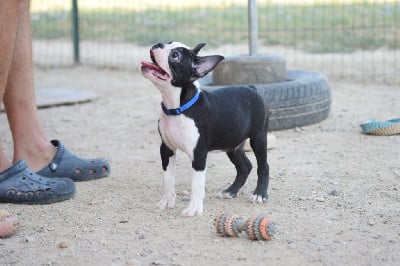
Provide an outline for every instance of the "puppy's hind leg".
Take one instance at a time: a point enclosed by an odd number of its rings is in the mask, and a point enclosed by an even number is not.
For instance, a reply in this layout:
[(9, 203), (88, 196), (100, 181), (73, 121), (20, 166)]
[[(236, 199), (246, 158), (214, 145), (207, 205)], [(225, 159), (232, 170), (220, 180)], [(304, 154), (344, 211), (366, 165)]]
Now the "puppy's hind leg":
[(163, 142), (160, 147), (160, 153), (162, 161), (162, 167), (164, 171), (163, 182), (164, 194), (157, 206), (158, 208), (162, 209), (169, 208), (173, 208), (175, 204), (175, 199), (176, 195), (175, 190), (175, 182), (176, 160), (176, 153), (168, 147)]
[(252, 148), (256, 158), (257, 162), (257, 171), (258, 179), (256, 189), (250, 197), (250, 201), (254, 203), (261, 203), (266, 202), (268, 197), (267, 192), (269, 181), (269, 166), (267, 162), (267, 135), (265, 131), (260, 131), (256, 134), (250, 138), (250, 144)]
[(218, 196), (221, 198), (232, 198), (236, 197), (239, 190), (245, 183), (249, 174), (252, 169), (252, 165), (250, 161), (247, 157), (244, 151), (244, 141), (239, 147), (231, 151), (227, 152), (228, 157), (235, 166), (237, 173), (237, 175), (232, 185), (228, 188), (220, 192)]

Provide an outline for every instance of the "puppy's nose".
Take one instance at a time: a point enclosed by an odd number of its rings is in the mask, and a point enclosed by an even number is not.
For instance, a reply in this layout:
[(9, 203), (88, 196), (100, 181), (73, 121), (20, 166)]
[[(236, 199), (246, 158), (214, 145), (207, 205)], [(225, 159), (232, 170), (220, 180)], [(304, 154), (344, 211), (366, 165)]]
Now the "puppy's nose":
[(162, 43), (158, 43), (154, 45), (153, 45), (152, 49), (157, 49), (158, 48), (163, 49), (164, 48), (164, 44)]

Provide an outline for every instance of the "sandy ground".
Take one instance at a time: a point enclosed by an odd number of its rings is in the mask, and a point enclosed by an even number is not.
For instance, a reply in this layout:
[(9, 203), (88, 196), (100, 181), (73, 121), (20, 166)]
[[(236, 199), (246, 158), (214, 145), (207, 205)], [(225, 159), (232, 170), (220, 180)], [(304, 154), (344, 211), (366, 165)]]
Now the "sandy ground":
[[(36, 86), (41, 87), (58, 87), (90, 90), (96, 92), (100, 98), (90, 103), (41, 109), (40, 114), (49, 137), (61, 139), (71, 151), (86, 157), (102, 156), (110, 160), (112, 167), (112, 176), (100, 180), (77, 183), (77, 194), (73, 199), (57, 204), (38, 206), (17, 205), (0, 203), (0, 207), (18, 215), (21, 223), (21, 229), (10, 238), (0, 240), (0, 264), (5, 265), (400, 265), (400, 136), (379, 137), (360, 134), (359, 122), (372, 116), (385, 119), (400, 115), (400, 87), (375, 84), (361, 84), (331, 80), (333, 104), (329, 118), (321, 123), (301, 128), (273, 132), (277, 139), (277, 147), (268, 153), (271, 174), (269, 200), (266, 204), (250, 204), (248, 198), (257, 183), (255, 169), (236, 199), (226, 200), (216, 198), (216, 194), (234, 180), (234, 169), (224, 153), (209, 154), (204, 216), (198, 217), (182, 217), (181, 212), (188, 203), (187, 194), (190, 189), (190, 163), (183, 153), (178, 153), (176, 189), (178, 193), (176, 209), (159, 212), (154, 209), (162, 194), (159, 149), (160, 141), (157, 130), (160, 96), (157, 90), (136, 71), (113, 70), (78, 67), (76, 68), (36, 69)], [(277, 224), (277, 232), (271, 241), (253, 241), (243, 238), (224, 238), (216, 235), (213, 225), (213, 218), (222, 209), (233, 210), (245, 217), (266, 212)], [(7, 153), (11, 154), (11, 143), (4, 113), (0, 113), (0, 131)], [(249, 153), (250, 160), (256, 165), (253, 154)]]

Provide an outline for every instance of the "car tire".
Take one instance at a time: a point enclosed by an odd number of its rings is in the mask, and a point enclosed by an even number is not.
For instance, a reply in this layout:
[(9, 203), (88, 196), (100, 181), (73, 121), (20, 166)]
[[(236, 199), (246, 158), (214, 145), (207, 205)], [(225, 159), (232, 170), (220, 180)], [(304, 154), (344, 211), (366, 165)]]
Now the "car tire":
[[(317, 123), (327, 118), (331, 108), (331, 91), (326, 78), (321, 73), (301, 70), (288, 70), (286, 81), (282, 82), (251, 85), (256, 88), (258, 93), (262, 96), (268, 108), (269, 114), (269, 131), (288, 129)], [(216, 86), (208, 85), (212, 79), (208, 78), (209, 79), (201, 81), (201, 88), (207, 90), (211, 90), (224, 86)]]

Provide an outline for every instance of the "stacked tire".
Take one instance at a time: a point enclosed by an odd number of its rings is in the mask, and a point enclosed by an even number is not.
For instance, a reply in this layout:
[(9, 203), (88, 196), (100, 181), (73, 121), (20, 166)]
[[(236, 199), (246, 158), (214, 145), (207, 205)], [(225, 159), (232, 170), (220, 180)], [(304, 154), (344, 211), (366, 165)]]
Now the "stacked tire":
[[(298, 70), (287, 70), (285, 80), (276, 82), (269, 83), (247, 84), (256, 88), (258, 93), (263, 97), (270, 115), (269, 126), (269, 131), (288, 129), (317, 123), (327, 118), (331, 108), (331, 90), (325, 76), (318, 72)], [(201, 89), (210, 90), (225, 86), (219, 80), (219, 85), (212, 85), (213, 78), (209, 76), (208, 80), (201, 80)], [(246, 84), (244, 80), (240, 85)], [(268, 65), (271, 65), (269, 61)]]

